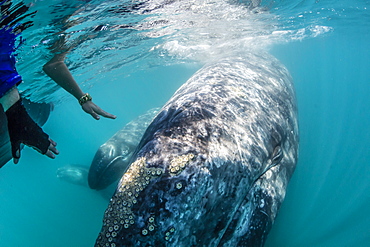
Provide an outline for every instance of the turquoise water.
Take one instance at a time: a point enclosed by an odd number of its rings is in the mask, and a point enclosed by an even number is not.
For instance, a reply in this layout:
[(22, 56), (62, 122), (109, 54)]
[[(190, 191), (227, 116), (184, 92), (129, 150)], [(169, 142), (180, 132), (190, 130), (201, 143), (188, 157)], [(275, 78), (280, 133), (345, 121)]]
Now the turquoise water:
[[(28, 148), (24, 148), (19, 165), (14, 165), (10, 162), (0, 170), (0, 246), (92, 246), (100, 229), (103, 215), (108, 201), (95, 191), (59, 180), (56, 176), (57, 168), (70, 164), (89, 165), (98, 147), (129, 121), (151, 108), (163, 105), (180, 85), (206, 62), (247, 50), (267, 49), (287, 66), (294, 79), (298, 101), (300, 130), (300, 156), (296, 171), (289, 185), (286, 198), (265, 246), (370, 246), (370, 152), (368, 146), (370, 142), (370, 59), (370, 1), (288, 1), (262, 2), (267, 7), (251, 13), (245, 9), (246, 1), (241, 1), (244, 5), (229, 5), (220, 0), (207, 4), (195, 4), (191, 12), (181, 9), (174, 14), (173, 8), (180, 9), (176, 4), (146, 13), (133, 12), (125, 15), (112, 12), (117, 4), (124, 5), (125, 1), (33, 1), (34, 8), (39, 8), (34, 27), (23, 34), (27, 41), (19, 52), (19, 69), (25, 80), (20, 89), (35, 101), (54, 102), (55, 108), (43, 129), (57, 142), (61, 153), (54, 161), (42, 156)], [(117, 120), (102, 119), (97, 122), (81, 111), (76, 100), (63, 91), (57, 89), (39, 70), (50, 56), (47, 43), (56, 38), (56, 27), (68, 36), (67, 46), (73, 47), (66, 61), (79, 84), (94, 97), (94, 101), (104, 109), (117, 115)], [(68, 20), (69, 26), (59, 20), (70, 12), (77, 10)], [(107, 26), (102, 32), (93, 31), (97, 25)], [(129, 23), (131, 28), (116, 28)], [(157, 20), (168, 20), (165, 25)], [(65, 2), (69, 8), (59, 4)]]

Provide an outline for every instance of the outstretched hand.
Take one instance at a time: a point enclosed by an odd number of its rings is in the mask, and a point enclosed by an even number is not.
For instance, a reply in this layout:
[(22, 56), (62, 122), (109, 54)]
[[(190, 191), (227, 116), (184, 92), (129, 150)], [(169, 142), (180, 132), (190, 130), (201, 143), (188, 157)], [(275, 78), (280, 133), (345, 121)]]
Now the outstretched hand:
[(20, 99), (12, 106), (5, 113), (7, 117), (8, 125), (8, 131), (11, 144), (12, 154), (14, 159), (14, 163), (17, 164), (20, 158), (21, 144), (24, 144), (31, 147), (41, 153), (46, 155), (51, 158), (55, 158), (55, 154), (60, 154), (56, 148), (56, 143), (52, 140), (49, 137), (32, 119), (28, 114)]
[[(55, 155), (58, 155), (59, 153), (59, 152), (56, 148), (57, 143), (51, 139), (49, 137), (48, 141), (50, 142), (49, 146), (47, 150), (44, 154), (50, 158), (55, 159)], [(18, 148), (15, 152), (13, 156), (13, 160), (14, 164), (17, 164), (19, 162), (20, 154), (20, 149)], [(39, 148), (35, 147), (34, 147), (30, 145), (30, 147), (34, 148), (34, 149), (42, 154), (43, 154)], [(12, 152), (13, 150), (13, 144), (12, 146)]]
[(101, 119), (100, 118), (100, 116), (102, 116), (106, 118), (115, 119), (116, 117), (116, 116), (104, 111), (97, 105), (91, 101), (88, 101), (83, 104), (82, 103), (82, 108), (85, 112), (89, 114), (94, 118), (97, 120)]

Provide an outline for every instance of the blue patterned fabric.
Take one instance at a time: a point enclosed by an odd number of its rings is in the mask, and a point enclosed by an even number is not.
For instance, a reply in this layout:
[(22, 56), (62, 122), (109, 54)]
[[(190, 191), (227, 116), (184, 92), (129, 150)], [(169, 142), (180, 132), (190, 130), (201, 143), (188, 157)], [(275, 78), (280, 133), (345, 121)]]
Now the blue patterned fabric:
[(15, 65), (15, 59), (14, 55), (15, 49), (15, 42), (18, 35), (13, 33), (13, 29), (11, 28), (3, 27), (0, 31), (0, 97), (1, 97), (12, 88), (16, 85), (20, 83), (22, 79), (16, 70)]

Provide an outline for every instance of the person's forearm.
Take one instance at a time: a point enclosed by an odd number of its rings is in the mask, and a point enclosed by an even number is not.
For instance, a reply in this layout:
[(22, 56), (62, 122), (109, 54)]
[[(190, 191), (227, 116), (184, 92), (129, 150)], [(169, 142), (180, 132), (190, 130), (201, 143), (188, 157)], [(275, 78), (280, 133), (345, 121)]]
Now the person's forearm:
[(76, 99), (80, 99), (84, 94), (74, 79), (72, 75), (67, 67), (64, 62), (64, 55), (55, 55), (53, 59), (52, 59), (47, 63), (43, 66), (43, 69), (46, 74), (59, 85), (68, 92), (73, 95)]
[[(117, 117), (101, 109), (101, 108), (91, 101), (92, 100), (91, 96), (87, 94), (85, 95), (80, 88), (74, 79), (64, 62), (65, 54), (57, 54), (47, 63), (43, 67), (44, 72), (59, 85), (72, 95), (78, 100), (81, 105), (83, 110), (87, 113), (91, 115), (98, 120), (102, 116), (108, 118), (114, 119)], [(83, 99), (82, 96), (86, 96)]]

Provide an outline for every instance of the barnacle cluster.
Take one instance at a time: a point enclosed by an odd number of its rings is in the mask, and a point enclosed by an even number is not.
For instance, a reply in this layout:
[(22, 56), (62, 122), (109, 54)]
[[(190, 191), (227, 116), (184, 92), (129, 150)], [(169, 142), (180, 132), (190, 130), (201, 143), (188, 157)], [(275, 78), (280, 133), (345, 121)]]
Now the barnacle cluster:
[[(116, 193), (106, 211), (106, 216), (103, 221), (104, 229), (109, 229), (104, 233), (108, 241), (112, 242), (113, 238), (117, 236), (118, 231), (123, 228), (128, 228), (135, 223), (132, 209), (133, 205), (137, 203), (137, 199), (139, 195), (153, 179), (160, 176), (163, 172), (162, 168), (147, 167), (146, 163), (146, 159), (143, 157), (138, 159), (133, 163), (131, 165), (122, 178)], [(154, 231), (153, 225), (149, 225), (148, 229), (142, 229), (142, 235), (147, 235), (149, 231)], [(149, 222), (154, 219), (149, 218)]]
[(164, 239), (167, 241), (169, 241), (171, 236), (172, 236), (175, 231), (175, 228), (172, 226), (168, 228), (165, 232)]
[(173, 158), (170, 163), (169, 170), (170, 174), (174, 176), (180, 174), (185, 168), (188, 163), (194, 158), (194, 154), (190, 153), (191, 154), (188, 154)]
[(155, 230), (155, 226), (154, 223), (155, 219), (154, 215), (151, 215), (148, 219), (147, 226), (144, 228), (143, 228), (141, 232), (143, 236), (145, 236), (150, 232), (154, 231)]
[[(149, 185), (152, 180), (161, 176), (164, 172), (163, 168), (148, 167), (146, 163), (146, 158), (142, 157), (137, 159), (134, 163), (132, 163), (122, 178), (117, 189), (116, 193), (112, 199), (106, 211), (103, 223), (104, 225), (104, 232), (102, 232), (100, 237), (104, 237), (108, 240), (108, 244), (113, 244), (114, 246), (113, 240), (121, 229), (128, 228), (135, 223), (135, 216), (131, 208), (138, 202), (139, 193), (145, 189)], [(185, 169), (187, 164), (194, 158), (194, 154), (187, 154), (172, 159), (169, 168), (168, 167), (170, 176), (175, 176), (181, 173)], [(146, 236), (151, 232), (155, 230), (154, 217), (153, 215), (148, 218), (146, 226), (141, 231), (142, 236)], [(171, 235), (175, 232), (175, 228), (171, 227), (165, 232), (165, 240), (169, 240)], [(184, 186), (180, 182), (176, 184), (176, 189), (180, 189)]]

